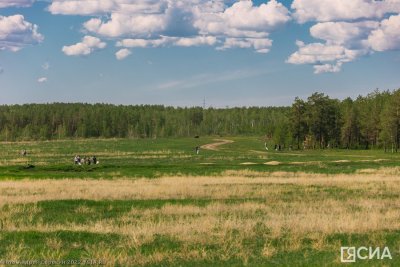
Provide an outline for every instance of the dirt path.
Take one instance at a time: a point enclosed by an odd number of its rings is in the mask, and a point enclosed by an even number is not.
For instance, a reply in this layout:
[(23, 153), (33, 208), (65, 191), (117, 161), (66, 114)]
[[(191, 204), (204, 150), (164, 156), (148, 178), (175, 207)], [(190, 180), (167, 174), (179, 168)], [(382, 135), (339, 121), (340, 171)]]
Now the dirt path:
[(213, 141), (219, 141), (217, 142), (204, 145), (201, 146), (202, 149), (217, 151), (219, 150), (219, 146), (221, 146), (227, 144), (233, 143), (235, 141), (230, 140), (220, 139), (216, 139)]

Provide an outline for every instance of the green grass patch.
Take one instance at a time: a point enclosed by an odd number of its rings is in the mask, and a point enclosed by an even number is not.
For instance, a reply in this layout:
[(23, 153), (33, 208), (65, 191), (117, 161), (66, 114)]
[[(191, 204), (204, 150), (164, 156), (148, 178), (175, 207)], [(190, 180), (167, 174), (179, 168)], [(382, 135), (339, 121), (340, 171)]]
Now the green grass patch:
[[(335, 174), (340, 173), (353, 173), (358, 170), (367, 168), (398, 167), (400, 163), (400, 154), (385, 153), (380, 150), (339, 150), (329, 149), (323, 150), (291, 151), (287, 150), (283, 151), (265, 150), (263, 141), (257, 137), (225, 137), (235, 143), (223, 145), (218, 151), (214, 151), (201, 149), (200, 154), (196, 156), (194, 147), (215, 142), (213, 137), (196, 138), (128, 139), (102, 139), (74, 140), (34, 142), (0, 143), (0, 179), (21, 179), (25, 178), (38, 179), (87, 178), (102, 178), (109, 179), (121, 177), (157, 177), (165, 175), (217, 175), (227, 170), (239, 170), (248, 169), (261, 172), (272, 172), (276, 171), (299, 172)], [(73, 158), (76, 154), (85, 157), (97, 156), (101, 164), (79, 166), (73, 165)], [(28, 151), (28, 157), (21, 157), (19, 153), (23, 148)], [(272, 166), (263, 164), (272, 161), (277, 161), (280, 165)], [(241, 165), (246, 162), (251, 162), (255, 165)]]

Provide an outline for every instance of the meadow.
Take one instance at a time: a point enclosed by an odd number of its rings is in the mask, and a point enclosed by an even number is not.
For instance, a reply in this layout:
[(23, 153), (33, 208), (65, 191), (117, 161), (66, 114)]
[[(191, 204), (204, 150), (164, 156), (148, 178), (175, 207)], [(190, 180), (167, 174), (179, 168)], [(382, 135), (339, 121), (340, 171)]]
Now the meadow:
[[(400, 154), (371, 150), (338, 150), (332, 149), (299, 151), (295, 150), (273, 151), (271, 143), (267, 152), (263, 140), (257, 137), (201, 137), (172, 139), (97, 139), (36, 142), (0, 143), (0, 261), (29, 261), (39, 263), (44, 260), (51, 261), (55, 264), (123, 266), (340, 266), (340, 246), (390, 247), (393, 259), (358, 261), (357, 266), (400, 266)], [(77, 154), (81, 156), (96, 156), (100, 163), (96, 165), (73, 165), (73, 157)], [(27, 157), (19, 155), (22, 148), (27, 150)], [(195, 146), (201, 146), (199, 155), (195, 153)]]

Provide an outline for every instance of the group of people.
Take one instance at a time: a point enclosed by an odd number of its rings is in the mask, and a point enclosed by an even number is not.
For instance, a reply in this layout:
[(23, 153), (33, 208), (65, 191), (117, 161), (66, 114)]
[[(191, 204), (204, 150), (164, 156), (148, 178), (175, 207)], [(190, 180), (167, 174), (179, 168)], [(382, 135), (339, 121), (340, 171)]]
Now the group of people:
[(94, 164), (98, 164), (99, 162), (96, 157), (97, 156), (89, 157), (82, 157), (82, 158), (78, 155), (77, 154), (74, 158), (74, 163), (77, 165), (85, 165), (85, 164), (89, 165)]

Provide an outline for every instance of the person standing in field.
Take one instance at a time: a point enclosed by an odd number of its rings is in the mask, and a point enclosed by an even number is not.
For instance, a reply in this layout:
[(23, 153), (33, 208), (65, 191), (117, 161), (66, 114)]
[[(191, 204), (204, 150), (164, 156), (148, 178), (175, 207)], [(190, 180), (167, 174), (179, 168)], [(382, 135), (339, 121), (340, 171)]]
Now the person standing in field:
[(199, 146), (196, 146), (195, 150), (197, 155), (199, 154), (200, 148)]

